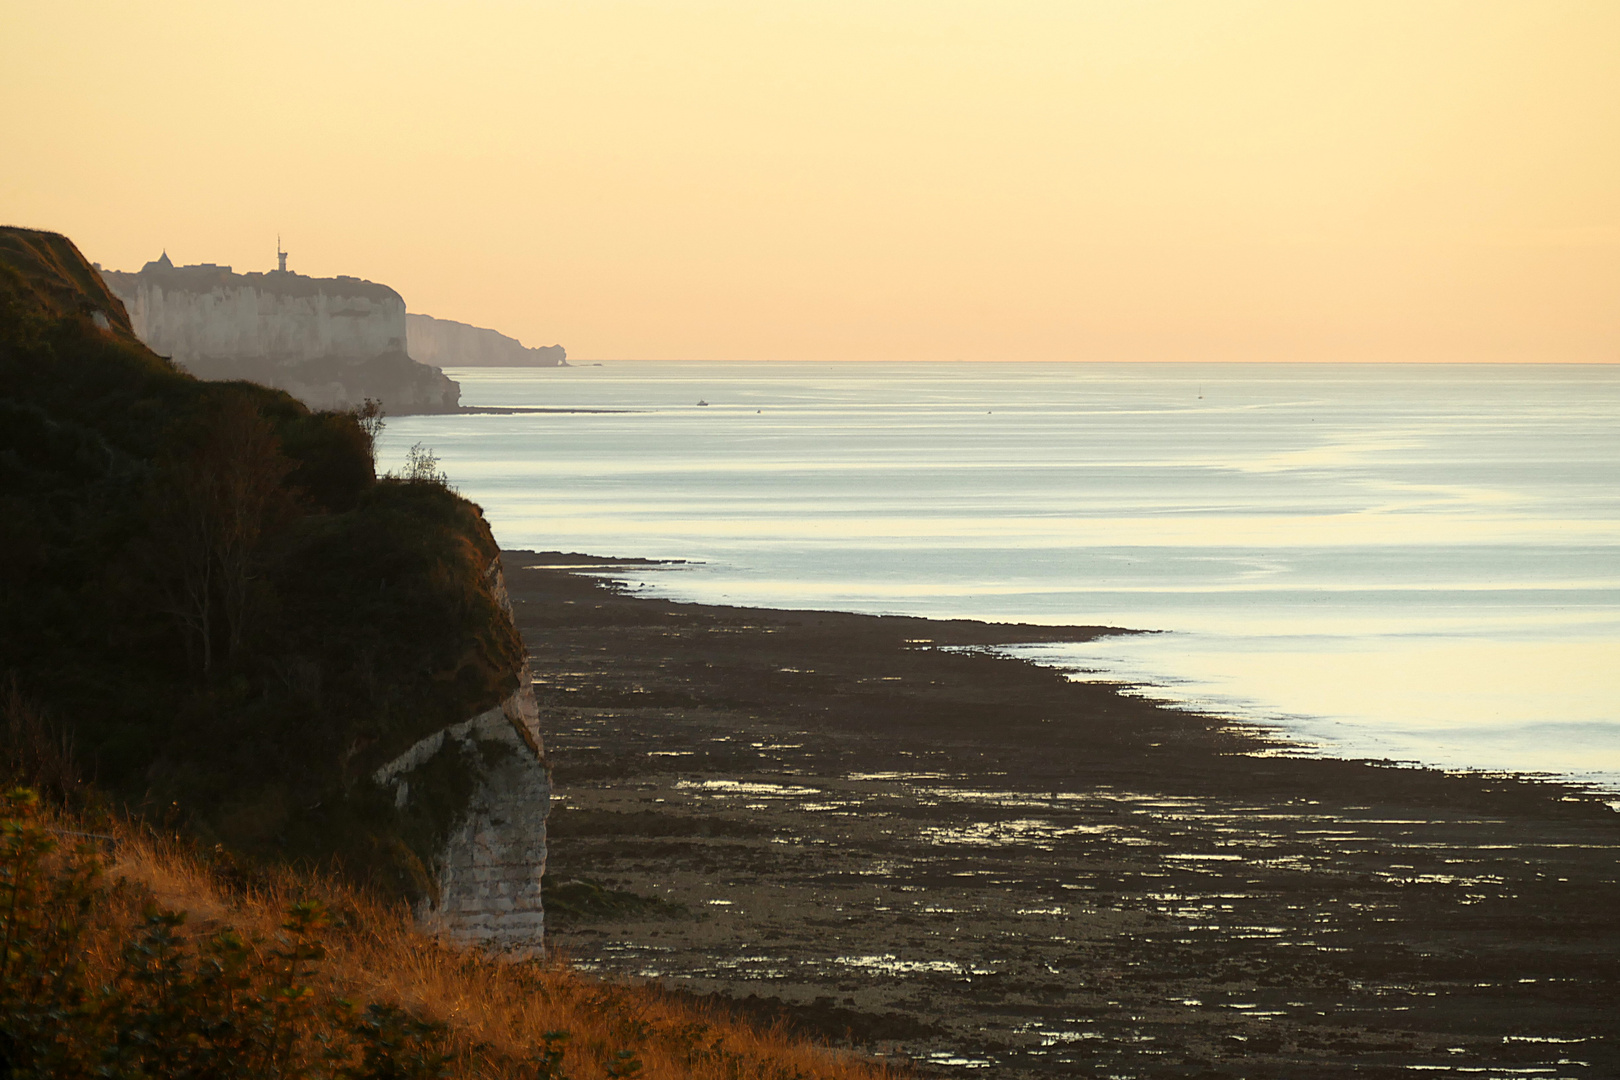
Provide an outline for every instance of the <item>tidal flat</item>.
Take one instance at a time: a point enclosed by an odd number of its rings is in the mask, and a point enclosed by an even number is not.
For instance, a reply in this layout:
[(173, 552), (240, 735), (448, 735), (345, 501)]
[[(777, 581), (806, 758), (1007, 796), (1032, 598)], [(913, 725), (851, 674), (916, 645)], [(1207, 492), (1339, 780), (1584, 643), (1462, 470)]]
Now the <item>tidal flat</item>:
[(1612, 1076), (1620, 1073), (1613, 1018), (1620, 1014), (1620, 817), (1601, 794), (1535, 778), (1466, 774), (1300, 755), (1275, 736), (1062, 675), (979, 646), (1089, 639), (1110, 630), (698, 605), (637, 597), (607, 580), (613, 561), (507, 550), (506, 576), (531, 661), (558, 798), (550, 823), (550, 884), (617, 897), (619, 902), (551, 913), (551, 944), (584, 969), (720, 998), (742, 1011), (950, 1075), (1159, 1077)]

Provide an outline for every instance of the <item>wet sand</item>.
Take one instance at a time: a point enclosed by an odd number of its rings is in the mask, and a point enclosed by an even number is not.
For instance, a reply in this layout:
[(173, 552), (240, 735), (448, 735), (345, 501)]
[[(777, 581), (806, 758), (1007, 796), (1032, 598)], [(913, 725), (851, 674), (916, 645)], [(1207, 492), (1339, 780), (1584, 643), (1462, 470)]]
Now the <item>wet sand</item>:
[(1296, 756), (1267, 736), (976, 650), (975, 646), (1090, 638), (1103, 631), (693, 605), (632, 597), (572, 570), (537, 568), (585, 559), (507, 551), (507, 579), (532, 661), (559, 801), (551, 821), (550, 882), (581, 880), (663, 902), (575, 918), (553, 911), (551, 940), (584, 968), (740, 1001), (741, 1008), (955, 1075), (1157, 1077), (1620, 1077), (1620, 816), (1601, 799), (1558, 784)]

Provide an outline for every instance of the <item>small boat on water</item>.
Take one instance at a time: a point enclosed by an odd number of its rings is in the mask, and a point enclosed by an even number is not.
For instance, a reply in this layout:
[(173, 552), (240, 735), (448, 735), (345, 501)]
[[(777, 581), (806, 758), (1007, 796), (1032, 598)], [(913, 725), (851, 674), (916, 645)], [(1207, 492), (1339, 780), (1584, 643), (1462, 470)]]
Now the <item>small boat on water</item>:
[(698, 406), (707, 406), (710, 404), (705, 400), (700, 399), (697, 403)]

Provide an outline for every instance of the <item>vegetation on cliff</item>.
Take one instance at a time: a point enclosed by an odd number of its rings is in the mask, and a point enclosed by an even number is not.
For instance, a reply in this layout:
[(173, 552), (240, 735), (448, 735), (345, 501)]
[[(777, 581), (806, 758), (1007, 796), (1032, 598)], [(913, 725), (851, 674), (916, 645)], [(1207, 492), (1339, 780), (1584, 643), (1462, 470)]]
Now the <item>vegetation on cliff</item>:
[(410, 818), (368, 780), (372, 770), (423, 736), (497, 704), (516, 687), (523, 660), (522, 643), (492, 591), (497, 547), (478, 510), (432, 477), (376, 478), (367, 416), (351, 412), (313, 412), (285, 393), (253, 384), (199, 382), (139, 343), (122, 306), (70, 241), (54, 233), (0, 228), (0, 657), (18, 695), (43, 707), (56, 739), (74, 739), (74, 757), (102, 790), (138, 812), (181, 820), (192, 835), (237, 851), (337, 867), (394, 895), (417, 897), (431, 888), (426, 863), (458, 810), (454, 799), (430, 800)]
[(286, 1080), (426, 1080), (430, 1077), (553, 1080), (639, 1077), (645, 1080), (881, 1080), (891, 1072), (860, 1059), (819, 1049), (782, 1032), (753, 1030), (730, 1016), (649, 987), (613, 986), (579, 976), (560, 963), (504, 963), (415, 933), (405, 912), (343, 884), (279, 868), (248, 881), (149, 826), (65, 816), (43, 806), (30, 790), (0, 791), (0, 1076), (17, 1078), (282, 1078)]

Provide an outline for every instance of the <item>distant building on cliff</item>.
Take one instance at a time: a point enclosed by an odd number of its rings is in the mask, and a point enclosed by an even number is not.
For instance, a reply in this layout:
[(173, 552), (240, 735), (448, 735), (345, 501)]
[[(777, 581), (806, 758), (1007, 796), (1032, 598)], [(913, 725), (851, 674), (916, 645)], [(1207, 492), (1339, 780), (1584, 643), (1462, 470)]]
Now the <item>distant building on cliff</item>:
[(446, 366), (567, 366), (565, 349), (560, 345), (526, 347), (518, 340), (493, 330), (410, 312), (406, 317), (408, 353), (423, 362)]
[(151, 348), (204, 379), (244, 379), (283, 388), (314, 408), (341, 408), (376, 398), (390, 414), (454, 411), (459, 405), (459, 386), (434, 365), (415, 362), (407, 352), (405, 301), (391, 288), (352, 277), (312, 278), (286, 270), (286, 254), (278, 248), (278, 271), (238, 274), (230, 267), (211, 264), (175, 266), (165, 252), (136, 273), (102, 271), (107, 287), (124, 302), (136, 334)]

